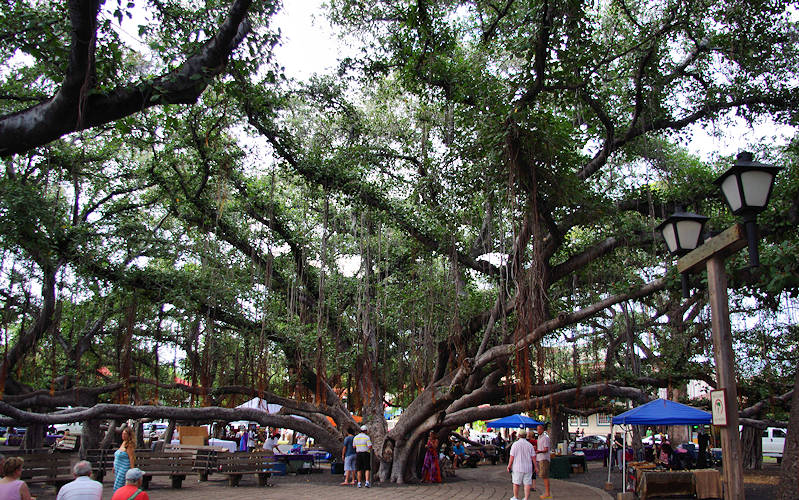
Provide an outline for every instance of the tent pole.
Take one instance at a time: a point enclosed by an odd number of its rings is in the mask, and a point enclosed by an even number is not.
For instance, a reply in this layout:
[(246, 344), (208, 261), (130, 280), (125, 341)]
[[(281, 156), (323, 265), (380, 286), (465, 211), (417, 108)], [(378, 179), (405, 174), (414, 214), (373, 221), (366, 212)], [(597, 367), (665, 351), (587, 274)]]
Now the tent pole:
[(627, 480), (626, 471), (626, 458), (627, 436), (627, 432), (630, 426), (625, 426), (623, 441), (622, 458), (623, 458), (622, 465), (623, 484), (623, 488), (622, 493), (626, 493), (627, 489), (626, 488), (626, 478)]
[(608, 454), (607, 460), (608, 470), (608, 478), (607, 482), (610, 483), (611, 481), (611, 467), (612, 453), (612, 449), (611, 445), (613, 437), (613, 423), (611, 425), (610, 439), (607, 444)]

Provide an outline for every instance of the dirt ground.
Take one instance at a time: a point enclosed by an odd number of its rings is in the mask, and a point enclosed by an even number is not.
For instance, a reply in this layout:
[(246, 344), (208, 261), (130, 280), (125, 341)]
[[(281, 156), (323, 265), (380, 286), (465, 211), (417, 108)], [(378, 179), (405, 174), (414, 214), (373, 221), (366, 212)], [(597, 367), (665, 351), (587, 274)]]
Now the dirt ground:
[[(779, 466), (775, 463), (764, 463), (762, 471), (745, 471), (745, 488), (746, 500), (773, 500), (779, 474)], [(588, 462), (588, 471), (583, 474), (571, 474), (569, 480), (598, 488), (603, 488), (608, 477), (607, 468), (603, 466), (601, 462)], [(611, 494), (615, 499), (615, 494), (622, 491), (622, 478), (620, 472), (612, 472), (611, 481), (616, 489)]]

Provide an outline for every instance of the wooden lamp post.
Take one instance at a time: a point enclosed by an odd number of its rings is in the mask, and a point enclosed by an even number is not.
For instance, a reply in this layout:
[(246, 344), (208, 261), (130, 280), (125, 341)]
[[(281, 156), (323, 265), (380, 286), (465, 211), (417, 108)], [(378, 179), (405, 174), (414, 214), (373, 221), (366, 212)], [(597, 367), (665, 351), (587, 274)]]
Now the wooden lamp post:
[[(735, 215), (743, 215), (745, 227), (738, 223), (682, 256), (677, 263), (678, 271), (685, 277), (688, 273), (699, 272), (704, 264), (708, 274), (709, 300), (711, 307), (713, 347), (717, 373), (717, 389), (723, 389), (725, 421), (721, 428), (721, 439), (725, 500), (745, 500), (737, 398), (737, 390), (727, 290), (727, 278), (724, 266), (725, 259), (747, 245), (749, 249), (750, 266), (758, 267), (756, 215), (765, 209), (771, 193), (775, 176), (781, 168), (754, 162), (751, 153), (739, 153), (735, 165), (714, 182), (721, 187), (726, 200)], [(669, 220), (680, 221), (679, 214), (675, 214), (658, 227), (662, 232), (671, 252), (676, 253), (670, 242), (683, 240), (682, 236), (673, 236), (679, 231), (689, 229), (684, 240), (692, 239), (700, 220), (694, 218), (693, 224), (675, 222), (669, 225)], [(683, 281), (683, 296), (687, 295), (686, 285), (687, 281)]]

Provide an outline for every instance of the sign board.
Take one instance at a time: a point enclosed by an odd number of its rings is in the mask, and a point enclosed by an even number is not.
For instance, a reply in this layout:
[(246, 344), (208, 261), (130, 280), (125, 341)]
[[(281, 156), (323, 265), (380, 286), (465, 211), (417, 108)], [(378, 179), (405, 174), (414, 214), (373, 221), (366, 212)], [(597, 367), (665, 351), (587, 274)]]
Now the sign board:
[(197, 427), (187, 426), (179, 426), (178, 429), (180, 441), (180, 444), (185, 445), (191, 445), (200, 446), (208, 444), (208, 431), (206, 427), (202, 426)]
[(726, 405), (725, 389), (718, 389), (716, 390), (712, 390), (710, 394), (711, 399), (712, 421), (713, 425), (718, 426), (727, 426)]

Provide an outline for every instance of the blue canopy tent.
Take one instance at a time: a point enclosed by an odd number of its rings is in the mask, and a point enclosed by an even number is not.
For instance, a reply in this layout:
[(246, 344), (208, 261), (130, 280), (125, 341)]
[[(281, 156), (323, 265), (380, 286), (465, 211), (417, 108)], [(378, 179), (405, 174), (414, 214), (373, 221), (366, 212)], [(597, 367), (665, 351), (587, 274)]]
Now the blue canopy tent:
[(518, 414), (487, 422), (486, 421), (486, 426), (492, 428), (533, 428), (544, 423), (528, 417)]
[[(630, 410), (612, 418), (612, 425), (697, 425), (710, 424), (712, 420), (712, 413), (665, 399), (657, 399)], [(622, 471), (623, 475), (623, 491), (626, 491), (626, 453), (622, 453), (623, 459)], [(627, 432), (624, 432), (624, 449), (626, 450)], [(608, 482), (610, 482), (610, 467), (611, 459), (608, 460), (609, 474)]]
[(612, 424), (627, 425), (695, 425), (710, 424), (712, 419), (711, 413), (669, 400), (663, 399), (656, 399), (612, 418)]

